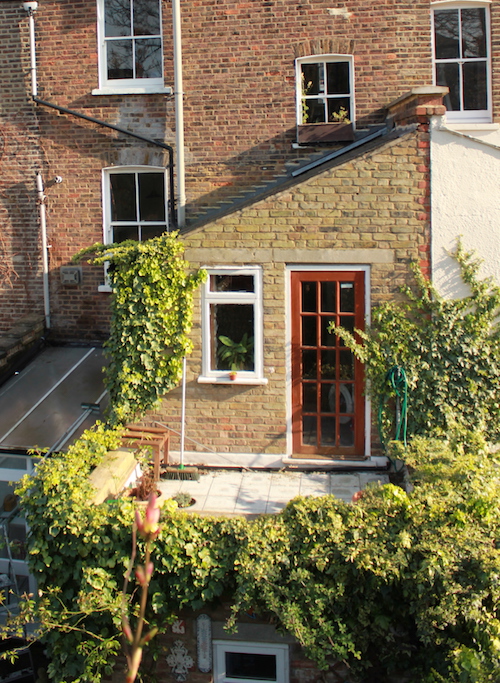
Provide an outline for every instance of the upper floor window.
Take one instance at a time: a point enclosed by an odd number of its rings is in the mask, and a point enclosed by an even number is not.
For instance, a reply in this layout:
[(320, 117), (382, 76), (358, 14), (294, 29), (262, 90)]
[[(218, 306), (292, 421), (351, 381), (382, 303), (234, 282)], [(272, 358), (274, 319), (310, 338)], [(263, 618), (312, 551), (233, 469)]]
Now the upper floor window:
[(105, 243), (121, 242), (129, 239), (143, 241), (160, 235), (168, 229), (167, 210), (166, 174), (164, 169), (146, 167), (130, 168), (119, 167), (104, 170), (104, 237)]
[[(328, 134), (325, 127), (316, 131), (301, 129), (300, 126), (310, 126), (314, 124), (351, 124), (354, 119), (354, 93), (352, 57), (344, 55), (316, 55), (297, 59), (297, 121), (299, 128), (299, 142), (301, 134), (307, 137)], [(323, 138), (317, 141), (330, 141)], [(330, 126), (330, 130), (335, 130)]]
[(161, 9), (160, 0), (98, 0), (99, 65), (100, 73), (100, 87), (110, 89), (128, 89), (143, 92), (163, 86), (162, 32), (161, 27)]
[(433, 11), (433, 31), (435, 74), (435, 84), (449, 88), (449, 92), (444, 101), (448, 111), (447, 118), (450, 122), (491, 122), (490, 68), (489, 13), (486, 5), (478, 3), (435, 3)]

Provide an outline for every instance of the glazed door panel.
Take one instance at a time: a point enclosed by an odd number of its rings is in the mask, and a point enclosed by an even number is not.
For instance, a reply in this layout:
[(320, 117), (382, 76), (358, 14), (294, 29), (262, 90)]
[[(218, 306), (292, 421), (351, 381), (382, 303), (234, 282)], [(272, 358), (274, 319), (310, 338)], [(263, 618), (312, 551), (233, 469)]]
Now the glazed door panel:
[(293, 453), (339, 457), (359, 457), (364, 455), (365, 413), (363, 390), (363, 368), (337, 336), (327, 331), (331, 322), (351, 330), (364, 328), (364, 271), (350, 271), (327, 272), (302, 271), (292, 273), (291, 285), (292, 307), (292, 419)]

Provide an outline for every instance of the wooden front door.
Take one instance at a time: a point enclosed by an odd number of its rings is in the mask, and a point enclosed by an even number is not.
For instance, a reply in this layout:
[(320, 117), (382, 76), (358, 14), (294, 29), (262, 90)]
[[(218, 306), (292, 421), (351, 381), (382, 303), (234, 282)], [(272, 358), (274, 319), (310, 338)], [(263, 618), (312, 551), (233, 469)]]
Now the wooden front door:
[(361, 271), (303, 271), (292, 272), (291, 285), (292, 317), (292, 419), (293, 453), (348, 458), (358, 458), (364, 455), (365, 427), (365, 411), (363, 391), (363, 368), (337, 336), (327, 330), (331, 322), (351, 330), (364, 328), (364, 283), (365, 273)]

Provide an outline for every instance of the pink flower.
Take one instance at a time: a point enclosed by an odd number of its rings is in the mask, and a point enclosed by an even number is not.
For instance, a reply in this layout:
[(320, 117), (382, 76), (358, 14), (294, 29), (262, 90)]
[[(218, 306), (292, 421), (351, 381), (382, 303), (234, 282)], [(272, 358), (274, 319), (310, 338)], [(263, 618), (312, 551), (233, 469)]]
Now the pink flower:
[(160, 528), (159, 529), (160, 510), (156, 494), (152, 493), (147, 504), (144, 520), (142, 517), (138, 509), (135, 513), (137, 528), (141, 536), (145, 539), (153, 540), (158, 536)]

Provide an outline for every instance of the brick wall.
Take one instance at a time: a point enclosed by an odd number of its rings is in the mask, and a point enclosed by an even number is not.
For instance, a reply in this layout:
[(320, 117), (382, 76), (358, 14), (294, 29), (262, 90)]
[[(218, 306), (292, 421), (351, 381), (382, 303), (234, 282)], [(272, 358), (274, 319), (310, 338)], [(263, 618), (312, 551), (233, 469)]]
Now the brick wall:
[[(429, 209), (428, 134), (424, 125), (419, 128), (358, 157), (323, 171), (275, 196), (185, 235), (186, 257), (192, 266), (240, 265), (263, 264), (264, 356), (266, 386), (245, 386), (198, 384), (197, 379), (201, 372), (200, 299), (196, 302), (195, 325), (192, 333), (195, 349), (188, 362), (187, 407), (187, 436), (209, 448), (220, 452), (286, 454), (286, 320), (288, 313), (285, 297), (286, 266), (291, 264), (338, 265), (363, 264), (371, 266), (371, 306), (400, 296), (399, 287), (411, 281), (408, 264), (417, 260), (426, 271), (429, 264)], [(180, 388), (169, 393), (160, 410), (152, 417), (179, 431)], [(189, 442), (189, 450), (204, 450)], [(179, 447), (175, 438), (171, 448)]]

